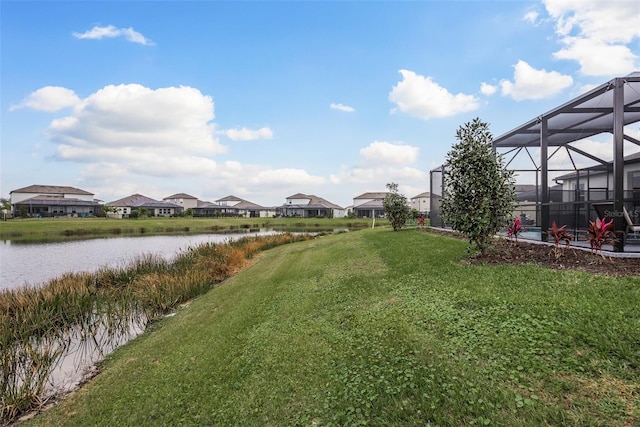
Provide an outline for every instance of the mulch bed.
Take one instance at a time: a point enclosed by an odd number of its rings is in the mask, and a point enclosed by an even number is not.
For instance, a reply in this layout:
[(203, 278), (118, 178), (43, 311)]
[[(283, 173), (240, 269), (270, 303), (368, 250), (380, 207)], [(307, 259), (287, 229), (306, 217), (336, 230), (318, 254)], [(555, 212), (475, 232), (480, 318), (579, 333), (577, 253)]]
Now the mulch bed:
[[(640, 258), (616, 258), (598, 255), (591, 252), (572, 248), (562, 248), (561, 256), (556, 257), (553, 250), (553, 246), (531, 243), (521, 240), (515, 241), (502, 238), (495, 238), (492, 247), (483, 254), (474, 254), (469, 256), (466, 261), (472, 264), (534, 264), (562, 270), (571, 269), (612, 276), (640, 276)], [(466, 240), (462, 234), (427, 228), (428, 232)]]

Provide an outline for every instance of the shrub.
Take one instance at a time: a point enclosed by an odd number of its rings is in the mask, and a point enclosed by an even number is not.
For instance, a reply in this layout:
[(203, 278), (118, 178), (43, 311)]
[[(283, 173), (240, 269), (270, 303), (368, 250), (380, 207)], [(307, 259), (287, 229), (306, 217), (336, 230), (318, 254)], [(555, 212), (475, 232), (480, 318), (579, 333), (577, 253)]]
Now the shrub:
[(389, 191), (385, 196), (383, 203), (383, 207), (387, 218), (389, 219), (394, 231), (400, 230), (405, 224), (408, 219), (411, 218), (411, 210), (407, 204), (407, 198), (398, 192), (398, 184), (392, 182), (385, 185)]
[(569, 247), (572, 239), (573, 241), (573, 235), (567, 231), (567, 225), (563, 225), (562, 227), (558, 227), (554, 220), (552, 223), (552, 228), (546, 232), (549, 235), (554, 239), (554, 246), (550, 254), (553, 254), (556, 260), (564, 255), (564, 249), (560, 245), (561, 242), (565, 242), (565, 247)]
[(442, 215), (445, 223), (468, 237), (470, 245), (484, 253), (492, 237), (506, 225), (515, 207), (515, 192), (513, 172), (506, 170), (501, 156), (495, 153), (491, 145), (492, 137), (487, 124), (477, 118), (458, 129), (456, 135), (458, 142), (448, 154), (443, 175), (444, 192), (442, 203)]

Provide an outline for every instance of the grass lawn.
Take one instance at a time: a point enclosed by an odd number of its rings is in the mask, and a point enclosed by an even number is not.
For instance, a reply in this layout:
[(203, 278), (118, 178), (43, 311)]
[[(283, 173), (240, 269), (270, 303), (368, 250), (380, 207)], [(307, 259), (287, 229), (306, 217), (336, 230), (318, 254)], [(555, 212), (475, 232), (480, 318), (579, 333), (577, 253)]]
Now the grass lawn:
[(145, 334), (108, 357), (102, 373), (68, 399), (30, 421), (27, 425), (89, 425), (148, 426), (169, 425), (316, 426), (375, 425), (457, 426), (466, 425), (521, 426), (639, 426), (640, 420), (640, 277), (614, 278), (569, 271), (555, 271), (533, 266), (474, 266), (465, 264), (466, 242), (412, 230), (395, 233), (386, 228), (330, 236), (274, 248), (262, 254), (252, 265), (172, 316), (152, 325)]
[[(32, 239), (45, 239), (71, 237), (89, 237), (110, 234), (114, 235), (180, 233), (200, 233), (229, 231), (246, 229), (267, 228), (306, 229), (306, 230), (340, 228), (361, 228), (371, 226), (371, 219), (352, 219), (342, 218), (336, 219), (314, 218), (224, 218), (156, 217), (133, 219), (111, 219), (96, 217), (92, 218), (61, 218), (17, 219), (5, 221), (0, 221), (0, 238), (25, 240)], [(383, 219), (379, 224), (386, 224)]]

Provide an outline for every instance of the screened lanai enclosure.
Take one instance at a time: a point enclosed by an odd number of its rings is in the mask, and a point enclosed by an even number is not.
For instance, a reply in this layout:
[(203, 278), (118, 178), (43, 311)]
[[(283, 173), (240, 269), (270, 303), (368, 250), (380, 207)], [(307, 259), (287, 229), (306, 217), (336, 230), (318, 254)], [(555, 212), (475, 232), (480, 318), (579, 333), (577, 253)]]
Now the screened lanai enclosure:
[[(555, 220), (558, 226), (566, 225), (578, 239), (584, 241), (589, 223), (597, 218), (614, 220), (614, 229), (622, 236), (611, 249), (618, 252), (640, 250), (640, 145), (640, 71), (627, 76), (615, 78), (564, 104), (527, 122), (496, 138), (492, 142), (495, 152), (503, 156), (504, 163), (516, 174), (518, 203), (514, 216), (519, 217), (526, 230), (524, 237), (547, 241), (546, 232)], [(443, 192), (443, 174), (447, 164), (431, 170), (431, 226), (446, 227), (441, 216), (441, 200)]]

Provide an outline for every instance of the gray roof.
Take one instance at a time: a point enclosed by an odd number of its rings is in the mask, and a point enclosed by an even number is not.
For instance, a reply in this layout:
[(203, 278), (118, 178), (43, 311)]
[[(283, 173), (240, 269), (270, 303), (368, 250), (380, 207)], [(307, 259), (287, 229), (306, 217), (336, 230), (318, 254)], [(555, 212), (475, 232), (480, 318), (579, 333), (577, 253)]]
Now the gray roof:
[(287, 199), (306, 199), (310, 201), (306, 204), (286, 204), (282, 206), (284, 207), (306, 209), (345, 209), (340, 206), (320, 197), (313, 195), (309, 195), (301, 193), (297, 193), (297, 194), (287, 197)]
[(197, 199), (196, 197), (189, 195), (185, 193), (179, 193), (163, 198), (163, 200), (172, 199), (176, 199), (180, 198), (185, 199)]
[(216, 200), (216, 202), (221, 202), (228, 201), (239, 202), (232, 206), (238, 209), (262, 209), (263, 207), (259, 205), (254, 203), (232, 195), (230, 195), (223, 198)]
[(430, 197), (430, 192), (423, 192), (411, 198), (411, 200), (419, 198), (423, 198)]
[(99, 206), (100, 204), (95, 201), (91, 201), (81, 200), (73, 198), (67, 198), (60, 196), (44, 195), (40, 195), (22, 201), (16, 204), (42, 205), (69, 206)]
[(26, 193), (49, 194), (70, 194), (85, 195), (89, 195), (93, 196), (95, 194), (74, 187), (66, 186), (37, 185), (32, 185), (19, 189), (13, 190), (9, 193)]
[(182, 209), (182, 206), (173, 203), (155, 200), (146, 196), (138, 194), (135, 194), (106, 204), (110, 206), (121, 207), (127, 207), (138, 208), (142, 207), (149, 208), (177, 208)]
[(368, 193), (363, 193), (363, 194), (354, 198), (354, 200), (359, 199), (384, 199), (388, 192), (366, 192)]
[(354, 205), (354, 209), (369, 208), (382, 208), (383, 206), (383, 200), (379, 199), (374, 199), (376, 200), (371, 200), (362, 204), (355, 206)]

